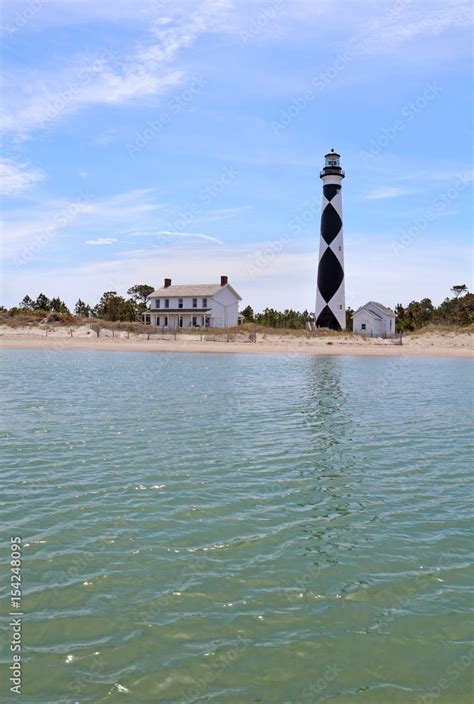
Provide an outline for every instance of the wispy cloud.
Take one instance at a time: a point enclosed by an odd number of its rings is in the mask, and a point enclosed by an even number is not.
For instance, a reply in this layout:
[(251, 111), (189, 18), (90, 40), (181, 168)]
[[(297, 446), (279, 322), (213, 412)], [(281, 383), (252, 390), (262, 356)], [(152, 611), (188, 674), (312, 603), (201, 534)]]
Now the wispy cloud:
[(174, 238), (178, 239), (183, 238), (202, 239), (218, 243), (219, 244), (224, 244), (222, 240), (207, 234), (199, 233), (182, 232), (165, 230), (147, 229), (146, 230), (140, 229), (133, 229), (133, 228), (120, 233), (125, 236), (141, 238), (142, 237), (154, 237), (159, 238), (161, 244), (168, 242)]
[[(16, 67), (4, 70), (4, 94), (2, 117), (3, 131), (25, 139), (32, 131), (46, 127), (67, 115), (91, 105), (118, 105), (142, 99), (156, 99), (184, 81), (185, 75), (174, 64), (180, 50), (191, 46), (201, 34), (211, 30), (220, 22), (225, 11), (232, 4), (223, 0), (206, 0), (193, 13), (185, 12), (172, 19), (162, 17), (168, 8), (157, 2), (156, 17), (149, 17), (148, 34), (131, 50), (118, 52), (111, 46), (104, 46), (98, 53), (79, 56), (63, 70), (55, 71), (49, 66), (42, 69), (35, 67), (35, 72)], [(83, 9), (91, 11), (91, 5), (85, 3)]]
[(169, 231), (161, 231), (157, 234), (163, 237), (170, 238), (176, 237), (177, 238), (198, 238), (207, 240), (215, 242), (222, 245), (224, 243), (219, 239), (209, 235), (198, 233), (171, 232)]
[[(2, 226), (2, 253), (5, 259), (16, 259), (35, 241), (41, 241), (41, 246), (35, 256), (47, 249), (61, 236), (77, 239), (84, 235), (96, 235), (101, 232), (101, 237), (90, 238), (89, 244), (98, 240), (116, 240), (119, 229), (127, 226), (131, 229), (150, 228), (150, 219), (162, 206), (155, 201), (155, 189), (136, 189), (99, 199), (91, 192), (84, 193), (75, 199), (57, 199), (39, 200), (33, 206), (30, 202), (28, 207), (4, 210)], [(98, 242), (104, 244), (110, 242)]]
[(403, 188), (394, 186), (387, 186), (374, 189), (363, 197), (362, 200), (378, 200), (394, 198), (398, 197), (402, 195), (406, 195), (409, 191)]
[[(34, 71), (12, 65), (4, 67), (3, 131), (25, 138), (32, 133), (88, 106), (134, 104), (138, 101), (154, 101), (186, 81), (187, 67), (178, 65), (179, 53), (189, 48), (203, 35), (213, 33), (240, 35), (254, 26), (249, 36), (255, 41), (272, 26), (276, 37), (288, 31), (289, 26), (321, 31), (321, 16), (330, 23), (336, 14), (342, 34), (338, 35), (341, 42), (347, 45), (347, 34), (359, 33), (363, 53), (367, 55), (399, 51), (400, 45), (427, 35), (439, 35), (454, 28), (467, 26), (471, 23), (470, 3), (465, 0), (453, 0), (449, 2), (414, 3), (406, 0), (378, 5), (376, 11), (365, 3), (346, 3), (348, 17), (340, 18), (337, 8), (327, 0), (274, 3), (270, 22), (264, 22), (264, 28), (258, 20), (267, 16), (259, 3), (249, 3), (249, 14), (241, 12), (240, 4), (231, 0), (202, 0), (198, 3), (181, 0), (174, 2), (152, 2), (148, 0), (117, 0), (112, 18), (109, 3), (102, 0), (69, 0), (67, 12), (58, 0), (41, 2), (41, 10), (31, 20), (35, 26), (83, 23), (98, 21), (131, 22), (142, 31), (141, 39), (133, 46), (123, 46), (118, 49), (112, 41), (94, 54), (86, 53), (61, 63), (61, 70), (51, 65), (35, 66)], [(110, 139), (110, 135), (103, 138), (106, 145)]]
[(47, 178), (44, 173), (38, 169), (34, 169), (27, 163), (22, 163), (16, 162), (12, 159), (5, 158), (0, 160), (0, 193), (3, 195), (18, 195), (29, 189), (34, 184)]
[(102, 246), (111, 245), (118, 241), (117, 240), (116, 238), (98, 238), (94, 240), (87, 240), (83, 243), (87, 245), (89, 245)]

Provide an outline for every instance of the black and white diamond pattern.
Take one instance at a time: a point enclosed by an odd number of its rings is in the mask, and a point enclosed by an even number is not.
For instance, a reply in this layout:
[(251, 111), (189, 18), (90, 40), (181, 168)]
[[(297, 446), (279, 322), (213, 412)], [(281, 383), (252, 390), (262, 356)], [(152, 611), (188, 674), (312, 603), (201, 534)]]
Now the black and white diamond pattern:
[(316, 308), (316, 326), (339, 330), (345, 328), (344, 262), (341, 185), (334, 181), (341, 181), (340, 177), (333, 176), (324, 177), (321, 223), (320, 246), (317, 285)]

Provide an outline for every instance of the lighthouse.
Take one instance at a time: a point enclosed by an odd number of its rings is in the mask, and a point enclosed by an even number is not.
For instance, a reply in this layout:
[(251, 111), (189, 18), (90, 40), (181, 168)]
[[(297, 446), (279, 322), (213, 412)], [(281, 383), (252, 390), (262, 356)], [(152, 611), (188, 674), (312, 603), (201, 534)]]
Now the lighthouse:
[(341, 187), (345, 174), (340, 165), (340, 155), (332, 149), (325, 157), (325, 165), (319, 174), (323, 182), (323, 191), (317, 285), (315, 318), (316, 326), (330, 328), (336, 330), (342, 330), (346, 329), (345, 312), (344, 253), (343, 244), (343, 229)]

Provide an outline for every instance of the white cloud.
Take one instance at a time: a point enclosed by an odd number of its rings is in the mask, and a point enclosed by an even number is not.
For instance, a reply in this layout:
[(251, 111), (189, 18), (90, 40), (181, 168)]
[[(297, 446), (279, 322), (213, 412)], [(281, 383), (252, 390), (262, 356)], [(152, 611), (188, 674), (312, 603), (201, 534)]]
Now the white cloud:
[(83, 244), (92, 245), (102, 246), (105, 245), (111, 245), (118, 241), (117, 240), (116, 238), (98, 238), (94, 240), (86, 240)]
[(36, 169), (32, 169), (29, 164), (16, 162), (12, 159), (4, 158), (0, 160), (0, 194), (5, 195), (14, 196), (22, 193), (27, 190), (36, 183), (45, 179), (45, 174), (41, 171)]

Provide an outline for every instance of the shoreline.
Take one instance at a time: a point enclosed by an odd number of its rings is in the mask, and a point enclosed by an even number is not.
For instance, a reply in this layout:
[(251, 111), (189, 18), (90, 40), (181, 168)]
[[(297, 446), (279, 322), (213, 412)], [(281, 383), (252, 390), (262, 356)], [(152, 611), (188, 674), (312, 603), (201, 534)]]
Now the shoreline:
[(296, 355), (302, 354), (313, 355), (383, 356), (397, 357), (414, 356), (441, 357), (474, 357), (474, 352), (470, 335), (457, 335), (456, 338), (464, 337), (462, 344), (456, 339), (452, 344), (441, 343), (428, 335), (408, 338), (401, 347), (388, 341), (338, 339), (316, 338), (294, 338), (289, 341), (281, 337), (263, 340), (253, 343), (240, 341), (232, 342), (223, 341), (177, 340), (148, 340), (132, 338), (102, 337), (77, 338), (52, 334), (44, 336), (28, 334), (15, 333), (0, 335), (0, 348), (7, 349), (122, 351), (141, 351), (171, 353), (263, 354)]

